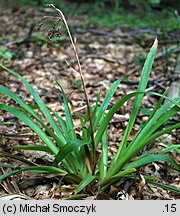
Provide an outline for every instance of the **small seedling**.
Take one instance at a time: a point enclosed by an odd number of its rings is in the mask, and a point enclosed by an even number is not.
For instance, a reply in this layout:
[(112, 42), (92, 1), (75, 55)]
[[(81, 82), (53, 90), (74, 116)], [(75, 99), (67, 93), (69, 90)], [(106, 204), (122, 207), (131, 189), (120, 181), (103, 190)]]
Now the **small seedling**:
[(144, 51), (140, 50), (136, 52), (136, 56), (134, 60), (134, 62), (137, 66), (138, 65), (142, 66), (146, 58), (146, 53)]
[(73, 88), (78, 89), (80, 89), (82, 85), (81, 81), (73, 78), (70, 78), (71, 83)]
[(1, 48), (0, 51), (0, 56), (7, 59), (14, 60), (15, 60), (16, 56), (14, 52), (10, 50), (9, 50), (6, 48)]

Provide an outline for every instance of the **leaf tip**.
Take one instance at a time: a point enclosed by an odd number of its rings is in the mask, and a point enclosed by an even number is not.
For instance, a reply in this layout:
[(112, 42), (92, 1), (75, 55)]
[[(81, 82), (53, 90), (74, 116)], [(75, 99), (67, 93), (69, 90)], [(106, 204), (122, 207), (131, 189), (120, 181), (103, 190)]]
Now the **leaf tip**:
[(156, 38), (154, 42), (153, 46), (158, 46), (158, 39)]

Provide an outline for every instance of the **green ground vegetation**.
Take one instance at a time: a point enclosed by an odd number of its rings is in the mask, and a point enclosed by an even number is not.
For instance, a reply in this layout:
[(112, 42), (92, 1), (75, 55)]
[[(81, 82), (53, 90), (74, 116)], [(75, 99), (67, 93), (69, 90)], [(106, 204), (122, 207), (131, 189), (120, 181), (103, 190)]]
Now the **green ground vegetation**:
[[(88, 15), (88, 19), (84, 23), (80, 23), (81, 27), (87, 28), (91, 27), (110, 28), (120, 27), (135, 28), (148, 28), (156, 30), (166, 29), (169, 30), (175, 30), (179, 29), (180, 25), (180, 18), (174, 4), (173, 6), (170, 4), (165, 5), (159, 0), (150, 0), (146, 1), (142, 0), (127, 1), (128, 3), (124, 4), (123, 1), (118, 1), (116, 0), (107, 2), (98, 0), (89, 2), (90, 1), (85, 1), (80, 3), (79, 1), (74, 1), (52, 0), (19, 0), (15, 1), (21, 5), (42, 6), (47, 3), (52, 3), (56, 5), (60, 8), (67, 14), (73, 17), (79, 17), (82, 15)], [(13, 0), (8, 0), (9, 4), (13, 4)]]

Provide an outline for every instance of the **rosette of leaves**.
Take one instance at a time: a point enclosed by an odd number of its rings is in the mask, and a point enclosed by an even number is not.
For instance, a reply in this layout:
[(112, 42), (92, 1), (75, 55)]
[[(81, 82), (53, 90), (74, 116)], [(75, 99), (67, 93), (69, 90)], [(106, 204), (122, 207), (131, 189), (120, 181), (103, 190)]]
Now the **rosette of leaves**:
[[(108, 111), (108, 106), (121, 80), (115, 81), (110, 88), (105, 96), (102, 103), (99, 104), (100, 92), (95, 105), (91, 106), (87, 97), (87, 110), (82, 117), (79, 113), (81, 128), (81, 138), (77, 132), (74, 126), (73, 116), (69, 106), (68, 99), (58, 80), (55, 79), (63, 98), (64, 106), (65, 120), (57, 113), (52, 111), (48, 108), (35, 90), (28, 82), (28, 81), (19, 74), (1, 64), (0, 65), (7, 73), (15, 76), (20, 79), (34, 99), (36, 105), (36, 109), (29, 105), (21, 98), (3, 85), (0, 85), (0, 93), (5, 95), (15, 101), (19, 106), (18, 108), (4, 104), (0, 104), (0, 110), (6, 111), (11, 113), (33, 130), (42, 141), (41, 145), (16, 146), (15, 149), (37, 151), (43, 151), (53, 155), (54, 159), (50, 166), (43, 166), (29, 161), (6, 152), (0, 152), (0, 154), (14, 159), (23, 161), (26, 165), (16, 168), (14, 165), (0, 164), (1, 167), (5, 167), (12, 168), (12, 170), (0, 176), (0, 181), (23, 171), (28, 171), (48, 174), (55, 173), (59, 175), (61, 182), (66, 182), (75, 183), (77, 186), (74, 191), (74, 198), (80, 198), (79, 192), (89, 193), (89, 188), (95, 192), (100, 190), (105, 192), (112, 185), (120, 181), (124, 181), (127, 179), (139, 179), (141, 178), (137, 170), (141, 167), (154, 162), (159, 163), (178, 172), (180, 168), (176, 160), (168, 155), (169, 151), (179, 148), (179, 145), (172, 145), (156, 153), (152, 150), (156, 144), (155, 140), (171, 131), (180, 127), (180, 123), (165, 126), (165, 122), (180, 111), (180, 98), (170, 99), (163, 95), (153, 92), (147, 94), (159, 96), (159, 100), (148, 117), (148, 119), (139, 130), (130, 143), (127, 142), (132, 130), (143, 99), (152, 67), (158, 43), (156, 39), (149, 52), (145, 61), (142, 71), (137, 91), (126, 95), (119, 99)], [(108, 126), (114, 115), (129, 99), (135, 98), (133, 108), (128, 123), (116, 154), (110, 161), (108, 158)], [(158, 178), (154, 176), (143, 175), (146, 181), (157, 186), (179, 193), (179, 190), (170, 186), (158, 183)], [(154, 141), (154, 146), (138, 156), (138, 153)], [(87, 96), (82, 70), (80, 71), (81, 79), (84, 90), (85, 96)], [(77, 60), (79, 61), (75, 44), (73, 44)], [(100, 156), (97, 152), (101, 145), (102, 149)], [(64, 15), (62, 20), (67, 24)], [(60, 10), (51, 5), (54, 8), (61, 12)], [(72, 40), (69, 29), (68, 31)]]

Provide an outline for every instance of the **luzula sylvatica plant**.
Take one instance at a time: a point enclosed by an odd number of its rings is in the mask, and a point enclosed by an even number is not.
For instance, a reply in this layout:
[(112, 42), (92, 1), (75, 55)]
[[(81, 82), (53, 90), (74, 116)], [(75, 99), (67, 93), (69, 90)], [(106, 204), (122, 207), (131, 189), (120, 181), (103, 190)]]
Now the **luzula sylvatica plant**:
[[(55, 78), (56, 84), (59, 86), (60, 92), (63, 98), (64, 106), (65, 119), (55, 112), (51, 111), (44, 103), (35, 90), (21, 75), (9, 69), (1, 64), (1, 68), (8, 73), (20, 79), (32, 96), (36, 105), (36, 109), (29, 105), (21, 98), (3, 85), (0, 85), (0, 93), (5, 95), (15, 101), (19, 106), (18, 108), (4, 104), (0, 104), (0, 109), (11, 113), (33, 130), (42, 141), (41, 145), (17, 146), (13, 148), (20, 150), (44, 151), (55, 156), (50, 166), (42, 166), (9, 153), (0, 151), (0, 154), (9, 157), (20, 160), (26, 165), (16, 168), (14, 165), (0, 164), (1, 167), (7, 167), (12, 168), (12, 170), (0, 176), (0, 181), (23, 171), (28, 171), (48, 174), (51, 173), (58, 173), (61, 182), (66, 182), (75, 183), (77, 186), (74, 191), (74, 196), (83, 191), (87, 194), (91, 192), (102, 191), (108, 190), (109, 186), (128, 179), (138, 179), (140, 176), (136, 169), (153, 162), (159, 163), (172, 169), (179, 172), (180, 168), (175, 159), (166, 154), (174, 147), (161, 150), (155, 154), (150, 147), (142, 154), (138, 155), (140, 151), (153, 142), (155, 149), (156, 144), (155, 140), (165, 134), (180, 127), (180, 123), (164, 126), (168, 119), (169, 119), (180, 111), (180, 98), (170, 99), (166, 97), (166, 93), (162, 95), (154, 92), (146, 93), (145, 92), (158, 44), (157, 38), (154, 42), (148, 54), (143, 67), (137, 91), (126, 95), (118, 100), (108, 111), (107, 108), (121, 80), (115, 81), (110, 88), (105, 96), (102, 103), (99, 102), (100, 94), (97, 97), (96, 104), (92, 106), (89, 101), (84, 78), (75, 41), (70, 31), (64, 15), (61, 10), (52, 5), (48, 5), (55, 10), (59, 15), (56, 19), (61, 20), (66, 28), (77, 62), (79, 76), (80, 74), (87, 110), (82, 117), (79, 113), (82, 133), (80, 138), (75, 129), (71, 110), (68, 103), (68, 99), (62, 87), (57, 78)], [(108, 126), (114, 115), (120, 108), (126, 102), (134, 97), (134, 103), (128, 123), (116, 154), (110, 161), (108, 158)], [(148, 119), (142, 127), (134, 137), (130, 143), (128, 141), (143, 99), (145, 94), (150, 94), (158, 96), (159, 100), (153, 109)], [(144, 179), (150, 183), (180, 193), (177, 189), (158, 183), (159, 178), (151, 176), (144, 175)], [(97, 152), (101, 145), (102, 150), (100, 156)], [(42, 115), (37, 114), (41, 111)]]

